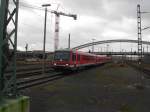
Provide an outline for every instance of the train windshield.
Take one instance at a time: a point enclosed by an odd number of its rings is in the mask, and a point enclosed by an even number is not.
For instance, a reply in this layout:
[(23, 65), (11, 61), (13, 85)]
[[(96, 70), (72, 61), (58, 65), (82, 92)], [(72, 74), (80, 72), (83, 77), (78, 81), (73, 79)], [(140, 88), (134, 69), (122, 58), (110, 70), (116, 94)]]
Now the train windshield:
[(70, 52), (66, 52), (58, 51), (60, 52), (55, 52), (54, 59), (55, 60), (62, 60), (69, 61), (70, 59)]

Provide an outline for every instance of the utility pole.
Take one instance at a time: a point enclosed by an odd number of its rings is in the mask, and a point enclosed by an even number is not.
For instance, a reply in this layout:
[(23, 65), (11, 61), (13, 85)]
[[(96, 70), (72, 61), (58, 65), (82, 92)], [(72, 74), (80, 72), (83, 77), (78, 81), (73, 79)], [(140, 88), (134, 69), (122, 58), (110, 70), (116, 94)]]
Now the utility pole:
[[(19, 4), (19, 0), (12, 0), (12, 3), (13, 7), (10, 7), (9, 2), (11, 1), (7, 0), (1, 0), (0, 5), (0, 46), (1, 44), (0, 49), (0, 97), (3, 97), (3, 95), (9, 95), (16, 96), (17, 94), (16, 76), (16, 60), (17, 42), (17, 38), (18, 20), (18, 14)], [(12, 71), (9, 78), (6, 76), (5, 71), (9, 65)], [(11, 26), (12, 25), (10, 30), (8, 33), (8, 29), (10, 26), (9, 22), (10, 23), (12, 23)], [(9, 43), (11, 47), (12, 45), (12, 50), (10, 53), (9, 45)]]
[(47, 7), (52, 5), (50, 4), (43, 4), (42, 7), (45, 7), (45, 15), (44, 28), (44, 33), (43, 46), (43, 75), (45, 72), (45, 51), (46, 37), (46, 32), (47, 18)]
[(142, 32), (141, 17), (141, 12), (142, 14), (140, 6), (138, 3), (137, 8), (137, 27), (138, 41), (138, 61), (140, 73), (139, 74), (139, 84), (136, 85), (137, 88), (143, 88), (143, 83), (142, 76), (143, 78), (142, 73), (142, 58), (143, 54), (142, 41)]
[(138, 87), (141, 88), (144, 88), (143, 80), (142, 71), (142, 58), (143, 54), (142, 49), (143, 51), (142, 46), (142, 31), (145, 30), (149, 29), (150, 27), (146, 27), (142, 29), (141, 25), (142, 27), (141, 22), (141, 14), (148, 13), (150, 13), (150, 12), (141, 12), (140, 4), (138, 4), (137, 7), (137, 20), (138, 34), (138, 54), (139, 60), (138, 60), (140, 71), (140, 84), (136, 86)]
[(138, 62), (141, 66), (142, 56), (142, 34), (141, 21), (141, 11), (139, 3), (137, 6), (137, 24), (138, 30), (137, 28), (138, 32), (138, 59), (139, 57), (138, 61), (140, 62)]
[(25, 48), (27, 54), (28, 49), (28, 45), (27, 42)]
[(28, 49), (28, 45), (27, 42), (25, 47), (26, 53), (26, 60), (27, 58), (27, 53)]
[(106, 51), (108, 54), (109, 50), (109, 44), (107, 44), (107, 51)]
[(109, 44), (108, 43), (106, 47), (107, 57), (109, 54)]
[(132, 47), (131, 49), (131, 62), (132, 60)]
[(122, 49), (121, 53), (122, 51), (122, 64), (124, 60), (123, 57), (124, 55), (123, 54), (124, 50)]
[(139, 3), (137, 6), (137, 24), (138, 30), (137, 28), (138, 34), (138, 61), (140, 72), (139, 81), (140, 79), (140, 83), (141, 84), (137, 85), (137, 87), (141, 87), (142, 85), (142, 65), (141, 67), (142, 59), (142, 34), (141, 21), (141, 11)]
[(93, 40), (92, 43), (93, 41), (92, 48), (92, 53), (94, 53), (94, 43), (95, 39), (91, 39)]
[(143, 46), (143, 56), (145, 52), (145, 48)]
[(70, 49), (70, 34), (69, 32), (68, 44), (68, 48)]

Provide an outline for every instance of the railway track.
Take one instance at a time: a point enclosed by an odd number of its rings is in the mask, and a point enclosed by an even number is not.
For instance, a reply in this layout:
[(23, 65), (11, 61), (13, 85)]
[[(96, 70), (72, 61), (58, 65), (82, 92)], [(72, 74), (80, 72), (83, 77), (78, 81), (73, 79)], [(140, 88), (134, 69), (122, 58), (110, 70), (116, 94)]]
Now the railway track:
[[(25, 71), (17, 73), (17, 78), (24, 78), (36, 75), (41, 75), (43, 71), (42, 69), (37, 69), (35, 70)], [(50, 72), (48, 73), (54, 72), (50, 67), (49, 69), (45, 69), (45, 73), (47, 73)]]
[[(43, 73), (42, 66), (40, 65), (30, 65), (26, 66), (27, 65), (23, 66), (18, 66), (16, 70), (17, 81), (16, 85), (17, 83), (17, 89), (20, 90), (21, 90), (31, 87), (42, 84), (46, 83), (50, 81), (55, 81), (53, 80), (59, 79), (65, 77), (64, 72), (56, 72), (48, 65), (46, 65), (45, 71), (44, 75)], [(7, 76), (8, 80), (9, 78), (12, 73), (12, 72), (11, 68), (8, 68), (5, 74)]]
[(35, 77), (36, 76), (30, 77), (26, 78), (28, 79), (23, 79), (17, 82), (18, 90), (23, 90), (31, 87), (36, 86), (47, 83), (48, 82), (53, 81), (66, 77), (73, 75), (74, 75), (74, 73), (85, 71), (87, 71), (87, 70), (95, 68), (96, 67), (87, 67), (89, 68), (85, 68), (78, 71), (72, 71), (68, 72), (70, 71), (62, 72), (48, 73), (44, 75), (40, 75)]
[[(150, 79), (150, 70), (142, 67), (141, 70), (144, 74), (147, 74), (145, 75), (144, 76), (144, 77)], [(140, 71), (140, 70), (139, 66), (131, 63), (127, 63), (128, 65), (134, 68), (139, 71)]]
[(62, 72), (58, 73), (54, 73), (50, 75), (51, 74), (46, 74), (42, 76), (43, 75), (39, 76), (30, 77), (27, 79), (21, 80), (17, 82), (18, 91), (19, 90), (21, 90), (29, 88), (35, 86), (42, 84), (44, 84), (48, 82), (52, 81), (65, 77), (65, 74), (64, 76)]
[[(29, 70), (42, 69), (42, 65), (27, 65), (23, 66), (17, 66), (16, 71), (18, 72), (22, 71)], [(7, 68), (5, 73), (7, 73), (12, 72), (12, 68), (10, 67)], [(44, 66), (47, 68), (48, 68), (52, 67), (49, 65)]]
[[(19, 90), (23, 90), (31, 87), (36, 86), (47, 83), (51, 81), (52, 81), (63, 78), (67, 76), (70, 76), (77, 72), (78, 71), (70, 72), (56, 72), (50, 68), (51, 69), (46, 70), (48, 71), (44, 73), (46, 74), (42, 74), (42, 70), (36, 70), (22, 71), (21, 73), (17, 73), (17, 75), (21, 75), (16, 77), (18, 78), (17, 81), (17, 89)], [(89, 68), (85, 68), (82, 70), (80, 70), (81, 73), (83, 70), (88, 70), (94, 68), (92, 67), (87, 67)]]
[[(42, 74), (43, 71), (41, 66), (37, 65), (35, 66), (30, 66), (26, 67), (28, 66), (24, 67), (26, 66), (18, 68), (16, 70), (16, 74), (17, 78), (23, 78), (35, 75)], [(45, 71), (45, 73), (49, 73), (48, 72), (50, 73), (55, 71), (54, 70), (48, 66), (46, 66)], [(9, 70), (5, 72), (5, 75), (9, 78), (11, 76), (12, 72), (10, 69)]]

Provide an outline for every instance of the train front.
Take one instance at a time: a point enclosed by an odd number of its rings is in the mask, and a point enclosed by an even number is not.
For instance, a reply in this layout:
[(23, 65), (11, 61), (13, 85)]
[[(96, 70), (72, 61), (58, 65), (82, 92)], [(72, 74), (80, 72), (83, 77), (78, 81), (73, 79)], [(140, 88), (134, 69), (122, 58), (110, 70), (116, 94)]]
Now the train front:
[(71, 58), (70, 60), (71, 56), (71, 52), (70, 51), (60, 50), (59, 51), (55, 51), (54, 56), (53, 64), (53, 68), (56, 70), (69, 70), (70, 68), (70, 62)]

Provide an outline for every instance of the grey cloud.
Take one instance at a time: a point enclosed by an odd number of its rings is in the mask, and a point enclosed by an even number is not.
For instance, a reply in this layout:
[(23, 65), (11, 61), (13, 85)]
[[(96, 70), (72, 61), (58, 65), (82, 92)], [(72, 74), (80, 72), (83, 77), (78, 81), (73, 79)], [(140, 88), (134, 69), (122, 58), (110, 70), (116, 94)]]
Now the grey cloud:
[[(88, 15), (95, 16), (103, 17), (109, 19), (115, 19), (119, 18), (119, 19), (123, 17), (124, 16), (126, 16), (134, 18), (136, 17), (136, 7), (140, 0), (91, 0), (77, 0), (73, 1), (69, 0), (62, 0), (66, 7), (69, 7), (71, 9), (72, 13), (73, 11), (84, 15), (84, 14)], [(143, 0), (142, 4), (143, 8), (142, 9), (144, 10), (149, 9), (150, 0)]]
[[(75, 13), (79, 16), (87, 16), (105, 20), (105, 21), (101, 22), (93, 23), (93, 25), (87, 23), (85, 26), (77, 26), (67, 31), (63, 31), (63, 26), (60, 33), (61, 42), (61, 46), (67, 46), (66, 40), (68, 32), (69, 33), (71, 33), (72, 37), (71, 35), (72, 46), (74, 46), (85, 43), (93, 40), (91, 39), (93, 38), (97, 38), (95, 39), (100, 40), (115, 39), (115, 36), (111, 35), (107, 37), (105, 37), (101, 34), (106, 33), (110, 30), (118, 32), (123, 32), (124, 34), (135, 35), (127, 37), (131, 39), (136, 39), (137, 30), (136, 26), (137, 22), (136, 17), (136, 7), (140, 0), (61, 0), (62, 3), (63, 2), (64, 6), (63, 6), (68, 12)], [(36, 21), (34, 17), (33, 20), (27, 21), (22, 18), (22, 22), (23, 21), (28, 24), (35, 25), (31, 31), (31, 28), (27, 28), (23, 25), (21, 26), (24, 31), (20, 31), (20, 36), (25, 40), (28, 35), (31, 38), (26, 40), (32, 44), (33, 43), (40, 42), (43, 35), (43, 26), (40, 26), (42, 25), (44, 20), (40, 20)], [(141, 5), (141, 7), (143, 11), (147, 11), (149, 10), (150, 2), (149, 0), (142, 0)], [(150, 25), (149, 18), (150, 20), (149, 15), (143, 15), (142, 24), (143, 22), (143, 27), (146, 26)], [(145, 31), (147, 32), (144, 32), (144, 39), (150, 39), (150, 35), (149, 31)], [(47, 35), (49, 38), (49, 35), (53, 41), (52, 33), (51, 35), (50, 31)], [(28, 2), (27, 2), (24, 0), (26, 6), (30, 4), (29, 0)], [(23, 43), (23, 40), (20, 39), (20, 43)], [(25, 10), (31, 11), (27, 9), (26, 9), (22, 9)], [(32, 13), (38, 13), (36, 12), (32, 11), (34, 12)], [(124, 38), (122, 37), (121, 37), (119, 38)], [(80, 40), (80, 41), (77, 40), (81, 39)], [(50, 41), (49, 39), (48, 42)]]

